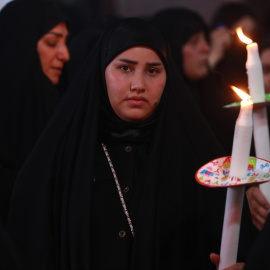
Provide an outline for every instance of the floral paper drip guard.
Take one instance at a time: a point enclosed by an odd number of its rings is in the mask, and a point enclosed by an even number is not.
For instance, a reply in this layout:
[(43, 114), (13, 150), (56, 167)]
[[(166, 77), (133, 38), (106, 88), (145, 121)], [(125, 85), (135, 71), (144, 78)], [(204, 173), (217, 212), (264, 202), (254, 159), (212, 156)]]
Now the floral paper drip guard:
[(248, 169), (246, 177), (242, 179), (234, 177), (230, 177), (229, 174), (231, 162), (231, 156), (227, 156), (225, 157), (221, 157), (209, 162), (203, 166), (197, 171), (195, 176), (198, 183), (210, 187), (225, 187), (243, 185), (259, 184), (261, 183), (270, 181), (270, 161), (269, 161), (255, 157), (249, 157)]

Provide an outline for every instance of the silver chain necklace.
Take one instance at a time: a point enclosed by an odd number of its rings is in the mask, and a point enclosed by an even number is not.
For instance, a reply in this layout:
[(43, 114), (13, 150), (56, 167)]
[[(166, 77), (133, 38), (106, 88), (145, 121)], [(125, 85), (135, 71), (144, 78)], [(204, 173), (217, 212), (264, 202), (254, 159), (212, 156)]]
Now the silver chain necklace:
[(112, 162), (107, 149), (104, 143), (102, 142), (101, 144), (102, 146), (107, 159), (113, 175), (117, 189), (120, 200), (125, 214), (127, 219), (128, 224), (130, 228), (132, 236), (134, 237), (134, 233), (135, 234), (131, 219), (129, 215), (125, 201), (123, 196), (119, 182)]

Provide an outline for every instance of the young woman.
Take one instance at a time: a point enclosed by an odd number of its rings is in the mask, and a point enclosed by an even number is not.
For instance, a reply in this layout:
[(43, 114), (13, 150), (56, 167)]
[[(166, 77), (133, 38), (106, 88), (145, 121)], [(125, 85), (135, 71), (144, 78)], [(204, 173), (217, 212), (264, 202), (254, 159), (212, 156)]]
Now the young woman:
[(5, 6), (0, 13), (0, 33), (1, 37), (0, 50), (0, 72), (1, 76), (0, 85), (0, 127), (1, 131), (0, 138), (0, 177), (1, 181), (0, 208), (0, 219), (5, 222), (7, 213), (11, 190), (16, 177), (17, 173), (37, 140), (41, 132), (47, 123), (59, 101), (61, 97), (60, 80), (64, 71), (65, 64), (69, 59), (69, 53), (66, 44), (68, 34), (67, 23), (67, 18), (62, 12), (49, 2), (31, 1), (13, 1)]
[(194, 175), (199, 167), (209, 161), (224, 154), (197, 109), (183, 83), (173, 69), (166, 43), (160, 32), (147, 20), (128, 18), (119, 21), (109, 27), (89, 55), (68, 89), (51, 121), (21, 171), (15, 185), (8, 222), (8, 228), (29, 269), (180, 269), (208, 269), (215, 266), (209, 261), (209, 255), (213, 250), (218, 253), (225, 198), (224, 190), (206, 189), (195, 182)]

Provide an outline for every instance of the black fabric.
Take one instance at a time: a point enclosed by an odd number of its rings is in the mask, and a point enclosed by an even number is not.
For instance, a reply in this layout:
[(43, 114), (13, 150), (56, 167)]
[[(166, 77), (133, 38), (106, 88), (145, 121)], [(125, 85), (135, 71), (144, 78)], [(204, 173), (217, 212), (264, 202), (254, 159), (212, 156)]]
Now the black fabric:
[(186, 42), (195, 34), (203, 31), (207, 41), (209, 29), (207, 25), (199, 14), (191, 10), (183, 8), (176, 8), (172, 9), (165, 9), (155, 14), (152, 19), (163, 32), (168, 40), (170, 45), (172, 55), (181, 76), (183, 77), (188, 88), (199, 107), (208, 124), (224, 149), (227, 155), (231, 155), (235, 123), (240, 109), (224, 109), (223, 106), (241, 100), (230, 88), (228, 84), (224, 79), (221, 74), (216, 73), (209, 70), (208, 74), (204, 78), (197, 80), (190, 80), (186, 75), (183, 69), (183, 62), (182, 49)]
[(191, 36), (199, 32), (203, 31), (207, 40), (209, 39), (209, 30), (207, 25), (199, 14), (189, 9), (183, 8), (169, 8), (160, 11), (153, 15), (152, 19), (166, 37), (170, 45), (172, 55), (179, 70), (183, 74), (183, 68), (182, 64), (183, 60), (182, 53), (182, 46), (189, 40)]
[(1, 131), (0, 136), (0, 173), (1, 177), (0, 212), (1, 218), (5, 221), (7, 213), (9, 198), (14, 180), (19, 169), (23, 163), (46, 124), (61, 96), (59, 91), (42, 72), (41, 66), (37, 52), (37, 42), (43, 35), (60, 22), (67, 21), (67, 18), (55, 7), (49, 2), (45, 3), (37, 1), (13, 1), (5, 6), (0, 13), (0, 33), (1, 37), (0, 46), (0, 71), (1, 75), (0, 86), (0, 127)]
[(68, 43), (68, 46), (70, 54), (70, 60), (67, 64), (68, 75), (70, 80), (74, 77), (77, 72), (82, 64), (93, 47), (98, 40), (102, 32), (99, 28), (95, 29), (94, 27), (89, 28), (91, 29), (87, 29), (82, 32), (77, 33)]
[(269, 251), (270, 228), (270, 220), (269, 215), (264, 226), (258, 237), (255, 242), (252, 249), (248, 255), (246, 263), (244, 270), (250, 270), (257, 269), (264, 270), (269, 269), (270, 265), (270, 259), (268, 251)]
[(25, 269), (23, 263), (22, 264), (22, 259), (19, 254), (12, 240), (11, 240), (9, 235), (6, 231), (2, 223), (0, 221), (0, 249), (1, 257), (0, 264), (0, 268), (6, 270), (23, 270)]
[(114, 15), (109, 15), (111, 16), (106, 16), (101, 19), (93, 21), (88, 24), (86, 28), (80, 29), (76, 32), (75, 32), (73, 38), (69, 39), (68, 46), (70, 54), (70, 60), (67, 64), (68, 70), (68, 76), (70, 79), (73, 78), (80, 67), (95, 44), (96, 43), (106, 27), (121, 17)]
[[(117, 168), (117, 175), (129, 175), (130, 182), (139, 180), (138, 194), (133, 193), (131, 212), (135, 220), (135, 236), (132, 240), (129, 234), (130, 245), (126, 242), (128, 250), (119, 246), (113, 247), (120, 252), (119, 256), (129, 265), (128, 269), (215, 269), (209, 260), (209, 252), (219, 252), (225, 196), (225, 189), (209, 189), (198, 184), (195, 180), (194, 174), (200, 166), (211, 160), (224, 154), (181, 80), (172, 68), (170, 59), (166, 60), (163, 39), (159, 32), (150, 22), (140, 19), (128, 18), (119, 21), (107, 29), (88, 57), (63, 97), (57, 110), (22, 169), (15, 185), (8, 222), (8, 228), (27, 264), (29, 269), (95, 269), (93, 264), (98, 262), (93, 245), (98, 238), (92, 236), (101, 233), (94, 229), (99, 225), (106, 228), (102, 222), (108, 216), (102, 216), (104, 208), (106, 213), (112, 210), (108, 220), (112, 220), (113, 224), (107, 224), (109, 231), (122, 221), (112, 219), (121, 213), (121, 220), (126, 220), (121, 207), (114, 211), (115, 205), (111, 205), (104, 196), (102, 188), (97, 189), (93, 180), (95, 175), (108, 174), (108, 166), (100, 148), (99, 127), (104, 113), (100, 114), (101, 104), (111, 111), (110, 106), (107, 102), (104, 74), (106, 65), (118, 54), (128, 48), (138, 45), (148, 46), (156, 51), (164, 63), (167, 71), (167, 83), (160, 103), (152, 121), (143, 126), (150, 127), (150, 133), (143, 129), (151, 139), (130, 142), (140, 149), (135, 156), (136, 164), (130, 163), (127, 168), (123, 167), (124, 161), (119, 154), (125, 141), (121, 139), (115, 145), (109, 141), (108, 149)], [(140, 162), (145, 163), (137, 175), (130, 173), (128, 168), (136, 169)], [(116, 262), (106, 268), (96, 267), (96, 269), (119, 269)], [(99, 255), (105, 262), (108, 256), (108, 251)], [(117, 196), (113, 183), (109, 184), (114, 195), (109, 196)], [(128, 131), (132, 127), (128, 124), (120, 132)], [(123, 121), (119, 119), (116, 121), (122, 128)], [(115, 114), (111, 113), (111, 119), (116, 118)], [(135, 127), (141, 126), (141, 123), (136, 123)], [(120, 203), (117, 198), (115, 203)]]
[[(95, 161), (95, 175), (93, 181), (91, 207), (92, 205), (91, 226), (92, 226), (91, 245), (93, 252), (93, 269), (129, 269), (132, 246), (132, 236), (125, 216), (122, 207), (110, 167), (100, 144), (98, 144)], [(105, 142), (119, 181), (133, 226), (136, 227), (137, 216), (137, 212), (143, 188), (145, 170), (147, 162), (149, 147), (148, 143), (123, 141), (125, 142), (112, 144)], [(126, 235), (121, 238), (122, 232)]]

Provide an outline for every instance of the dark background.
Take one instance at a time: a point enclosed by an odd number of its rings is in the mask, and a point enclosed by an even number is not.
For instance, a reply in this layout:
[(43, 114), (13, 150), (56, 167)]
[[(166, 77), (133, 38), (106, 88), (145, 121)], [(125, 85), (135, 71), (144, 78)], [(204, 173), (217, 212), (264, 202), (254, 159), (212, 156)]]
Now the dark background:
[[(93, 19), (99, 18), (103, 16), (109, 16), (113, 15), (122, 16), (148, 16), (161, 9), (168, 7), (179, 6), (191, 8), (203, 16), (206, 21), (210, 22), (215, 11), (221, 4), (228, 2), (228, 0), (54, 0), (69, 9), (73, 16), (79, 15), (82, 24), (86, 24), (91, 23)], [(249, 0), (241, 1), (234, 0), (231, 2), (244, 2), (251, 6), (261, 20), (265, 22), (269, 12), (270, 8), (270, 0)], [(270, 30), (270, 23), (269, 28)]]
[[(90, 27), (94, 20), (105, 17), (116, 16), (128, 17), (131, 16), (147, 16), (151, 15), (157, 11), (167, 7), (187, 7), (198, 12), (199, 14), (203, 16), (206, 22), (210, 22), (215, 11), (221, 4), (228, 2), (228, 0), (53, 0), (62, 7), (70, 18), (77, 29), (81, 29), (86, 26)], [(246, 3), (254, 9), (263, 24), (269, 26), (269, 32), (270, 30), (270, 5), (270, 0), (232, 0), (232, 2), (242, 2)], [(4, 4), (10, 0), (0, 0), (0, 9)]]

